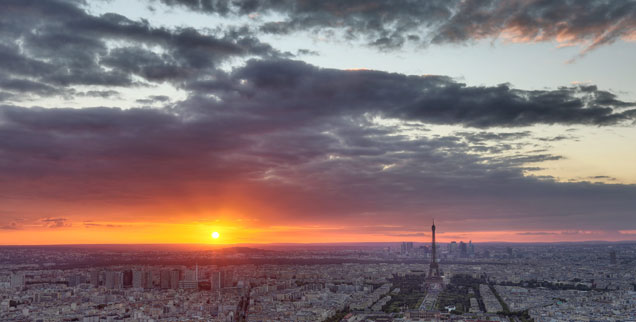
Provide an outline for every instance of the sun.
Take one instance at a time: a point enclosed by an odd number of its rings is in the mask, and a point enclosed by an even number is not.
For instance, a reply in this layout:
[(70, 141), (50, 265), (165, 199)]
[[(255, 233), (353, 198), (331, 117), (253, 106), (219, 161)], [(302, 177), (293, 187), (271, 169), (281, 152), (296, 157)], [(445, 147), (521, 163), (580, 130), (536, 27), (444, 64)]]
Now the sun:
[(219, 233), (215, 231), (215, 233), (214, 231), (211, 235), (213, 239), (217, 239), (221, 236), (220, 235)]

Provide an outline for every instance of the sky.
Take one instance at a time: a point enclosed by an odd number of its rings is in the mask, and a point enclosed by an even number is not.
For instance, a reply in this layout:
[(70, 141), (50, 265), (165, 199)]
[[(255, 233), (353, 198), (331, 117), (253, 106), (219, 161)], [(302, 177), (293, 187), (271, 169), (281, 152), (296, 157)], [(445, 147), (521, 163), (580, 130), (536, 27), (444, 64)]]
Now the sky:
[(435, 219), (438, 240), (530, 242), (636, 240), (636, 28), (636, 2), (591, 0), (434, 1), (175, 0), (0, 0), (0, 244), (199, 243), (208, 244), (430, 241), (430, 224)]

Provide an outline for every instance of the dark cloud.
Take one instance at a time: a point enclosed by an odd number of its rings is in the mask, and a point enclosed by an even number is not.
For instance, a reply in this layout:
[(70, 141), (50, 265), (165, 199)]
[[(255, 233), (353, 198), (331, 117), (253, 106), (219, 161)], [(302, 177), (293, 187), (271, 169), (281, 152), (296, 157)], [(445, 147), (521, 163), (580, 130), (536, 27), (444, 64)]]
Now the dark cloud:
[(36, 93), (40, 95), (50, 95), (58, 93), (58, 89), (55, 88), (44, 83), (28, 80), (27, 79), (9, 78), (0, 75), (0, 87), (1, 89), (17, 93)]
[[(365, 110), (349, 110), (342, 114), (339, 108), (325, 106), (326, 111), (303, 111), (309, 107), (284, 102), (270, 106), (254, 84), (244, 92), (252, 95), (235, 94), (234, 100), (196, 97), (165, 108), (124, 110), (115, 108), (51, 109), (4, 106), (0, 108), (0, 180), (14, 184), (0, 188), (0, 195), (16, 200), (38, 200), (38, 204), (92, 205), (80, 211), (99, 222), (99, 208), (117, 207), (131, 211), (140, 207), (152, 210), (134, 211), (136, 218), (161, 218), (171, 206), (178, 212), (196, 211), (197, 207), (235, 206), (265, 222), (306, 223), (337, 222), (343, 225), (376, 224), (407, 223), (418, 229), (405, 232), (393, 227), (392, 233), (417, 233), (425, 230), (419, 224), (432, 218), (453, 221), (455, 229), (476, 229), (476, 220), (492, 229), (589, 229), (595, 227), (627, 230), (633, 214), (636, 190), (633, 186), (584, 183), (559, 183), (552, 180), (524, 176), (525, 164), (557, 159), (558, 155), (512, 151), (499, 155), (473, 153), (470, 143), (460, 137), (427, 135), (415, 139), (402, 134), (404, 126), (375, 124)], [(274, 79), (262, 85), (275, 90), (284, 81)], [(256, 83), (247, 73), (236, 71), (236, 77)], [(68, 222), (50, 219), (46, 224), (55, 227)], [(523, 132), (505, 132), (504, 137), (523, 136)], [(420, 125), (415, 123), (406, 126), (415, 131)], [(20, 207), (30, 207), (25, 201)], [(4, 205), (7, 210), (19, 211)]]
[(114, 224), (105, 224), (97, 223), (89, 221), (86, 221), (82, 223), (85, 228), (120, 228), (125, 227), (124, 225)]
[(530, 236), (536, 236), (551, 235), (555, 235), (558, 233), (550, 232), (521, 232), (516, 234), (519, 234), (517, 235)]
[(516, 140), (529, 137), (532, 133), (530, 131), (514, 132), (510, 132), (496, 133), (484, 131), (478, 132), (458, 132), (454, 134), (462, 137), (466, 140), (472, 143), (481, 143), (485, 141), (501, 141)]
[(77, 96), (92, 97), (111, 98), (115, 97), (119, 97), (120, 93), (118, 91), (112, 90), (89, 90), (91, 91), (80, 92), (76, 93)]
[(54, 218), (48, 217), (40, 220), (46, 228), (61, 228), (68, 227), (72, 226), (72, 225), (67, 218)]
[(100, 16), (92, 16), (75, 2), (54, 0), (40, 1), (29, 0), (21, 1), (8, 0), (0, 3), (0, 21), (3, 26), (0, 30), (0, 71), (4, 71), (6, 80), (0, 84), (4, 90), (37, 95), (69, 94), (69, 87), (77, 85), (118, 86), (145, 85), (132, 76), (137, 76), (148, 82), (172, 82), (177, 85), (186, 78), (194, 78), (213, 70), (221, 63), (232, 57), (277, 56), (277, 51), (257, 39), (245, 28), (216, 29), (205, 33), (196, 29), (184, 27), (170, 29), (162, 27), (154, 27), (144, 20), (135, 21), (114, 13), (107, 13)]
[(557, 41), (565, 45), (582, 44), (586, 51), (613, 42), (622, 37), (634, 39), (635, 35), (636, 17), (636, 3), (632, 1), (607, 1), (587, 0), (549, 1), (539, 0), (525, 1), (519, 0), (509, 1), (499, 0), (477, 1), (435, 1), (417, 2), (405, 0), (346, 1), (330, 0), (325, 1), (271, 0), (231, 2), (223, 0), (161, 0), (164, 4), (184, 6), (193, 10), (229, 16), (255, 14), (266, 16), (273, 13), (282, 20), (276, 21), (267, 21), (260, 27), (265, 33), (286, 34), (298, 31), (324, 32), (331, 36), (336, 32), (342, 33), (344, 38), (350, 40), (362, 39), (371, 45), (386, 49), (400, 47), (409, 42), (421, 44), (465, 43), (480, 39), (501, 37), (515, 41)]
[(222, 75), (210, 81), (189, 83), (186, 88), (203, 93), (214, 93), (221, 98), (222, 104), (235, 106), (269, 115), (277, 113), (289, 119), (305, 120), (323, 116), (342, 115), (356, 115), (362, 113), (376, 113), (385, 117), (439, 124), (458, 124), (480, 128), (498, 126), (511, 127), (538, 124), (574, 124), (609, 125), (632, 120), (636, 109), (622, 110), (627, 106), (634, 106), (634, 103), (620, 101), (611, 93), (587, 87), (564, 87), (553, 90), (537, 90), (531, 91), (515, 89), (506, 84), (495, 86), (468, 86), (445, 76), (413, 76), (375, 71), (348, 71), (319, 68), (299, 61), (281, 60), (250, 60), (245, 67), (237, 69), (229, 75)]
[(391, 236), (402, 237), (429, 237), (430, 235), (429, 233), (425, 233), (421, 232), (419, 233), (411, 233), (393, 234), (387, 234)]
[(319, 55), (319, 52), (313, 50), (305, 49), (298, 49), (296, 55), (301, 56), (315, 56)]
[(150, 105), (150, 104), (159, 103), (165, 103), (170, 101), (170, 97), (163, 95), (151, 95), (144, 99), (137, 99), (136, 102), (138, 103)]
[[(344, 225), (357, 225), (362, 220), (378, 227), (397, 221), (408, 224), (411, 229), (373, 228), (368, 230), (418, 235), (423, 230), (418, 224), (434, 217), (456, 222), (456, 229), (475, 229), (475, 219), (487, 223), (490, 228), (546, 229), (552, 227), (582, 230), (595, 227), (628, 229), (633, 217), (635, 186), (584, 183), (559, 183), (549, 177), (527, 177), (523, 172), (537, 168), (535, 164), (561, 158), (538, 148), (530, 153), (522, 141), (532, 139), (530, 131), (484, 131), (480, 128), (515, 127), (542, 124), (577, 124), (603, 126), (633, 121), (636, 115), (634, 103), (621, 100), (614, 94), (589, 85), (530, 91), (504, 84), (496, 86), (470, 86), (445, 76), (414, 76), (376, 71), (350, 71), (323, 69), (298, 61), (279, 59), (284, 55), (256, 39), (248, 28), (195, 29), (154, 27), (144, 20), (133, 20), (117, 14), (91, 15), (75, 2), (59, 1), (8, 0), (0, 3), (0, 99), (29, 100), (29, 95), (118, 98), (118, 87), (152, 86), (165, 81), (187, 92), (187, 98), (177, 102), (164, 95), (139, 96), (138, 103), (147, 107), (126, 109), (114, 107), (50, 108), (0, 105), (0, 182), (12, 182), (0, 187), (3, 210), (25, 215), (25, 221), (52, 228), (68, 227), (81, 213), (84, 227), (109, 227), (96, 222), (83, 222), (86, 217), (110, 216), (113, 207), (128, 220), (144, 217), (158, 220), (173, 213), (195, 213), (215, 207), (234, 207), (270, 223), (332, 222), (335, 218)], [(286, 10), (287, 2), (196, 2), (196, 9), (231, 14), (290, 12), (289, 21), (262, 27), (269, 32), (289, 32), (302, 28), (344, 28), (347, 39), (361, 37), (382, 47), (396, 47), (407, 41), (456, 42), (462, 37), (442, 31), (446, 22), (459, 16), (465, 5), (447, 1), (419, 3), (360, 2), (355, 6), (333, 1), (294, 4)], [(426, 124), (449, 124), (475, 128), (447, 135), (427, 134)], [(220, 69), (221, 64), (236, 57), (260, 57), (230, 71)], [(436, 28), (447, 40), (417, 33), (421, 27)], [(5, 218), (0, 227), (11, 227), (13, 218)], [(49, 207), (48, 217), (41, 219), (41, 212)]]

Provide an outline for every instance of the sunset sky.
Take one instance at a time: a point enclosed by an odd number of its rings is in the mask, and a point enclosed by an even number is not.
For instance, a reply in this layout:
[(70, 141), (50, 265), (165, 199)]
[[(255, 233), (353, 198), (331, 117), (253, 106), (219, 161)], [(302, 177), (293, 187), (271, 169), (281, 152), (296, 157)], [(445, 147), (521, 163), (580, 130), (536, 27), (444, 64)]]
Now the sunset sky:
[[(0, 0), (0, 244), (171, 243), (292, 243), (428, 241), (431, 221), (435, 218), (439, 240), (534, 242), (599, 240), (636, 240), (636, 2), (603, 0), (423, 1), (189, 0), (107, 1), (57, 0)], [(210, 238), (215, 230), (221, 238)]]

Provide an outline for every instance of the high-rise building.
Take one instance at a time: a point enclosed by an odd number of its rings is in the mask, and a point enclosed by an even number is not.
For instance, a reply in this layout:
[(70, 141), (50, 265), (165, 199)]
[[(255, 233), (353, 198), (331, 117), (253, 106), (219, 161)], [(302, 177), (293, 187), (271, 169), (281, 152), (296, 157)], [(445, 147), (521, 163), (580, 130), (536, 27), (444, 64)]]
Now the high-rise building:
[(471, 240), (470, 239), (468, 246), (468, 255), (471, 257), (473, 257), (475, 253), (474, 244), (473, 245)]
[(613, 265), (617, 264), (616, 250), (615, 252), (615, 250), (611, 250), (610, 253), (610, 263)]
[(459, 247), (460, 257), (464, 258), (468, 257), (467, 245), (462, 241), (460, 241)]
[(411, 252), (412, 254), (413, 248), (413, 242), (407, 242), (406, 247), (406, 252), (410, 254)]
[(167, 289), (171, 288), (171, 271), (167, 270), (162, 270), (160, 273), (160, 285), (161, 289)]
[(122, 272), (116, 271), (106, 271), (104, 275), (105, 277), (105, 281), (104, 286), (109, 289), (119, 289), (123, 288), (123, 276)]
[(101, 272), (97, 270), (93, 270), (90, 274), (90, 282), (92, 286), (96, 288), (99, 287), (100, 282), (100, 278)]
[(122, 272), (123, 278), (123, 286), (124, 288), (128, 288), (132, 287), (133, 278), (133, 274), (132, 270), (124, 270), (126, 271)]
[(153, 278), (153, 272), (151, 271), (145, 271), (144, 274), (144, 280), (143, 284), (144, 288), (148, 289), (152, 289), (154, 287)]
[(179, 288), (184, 289), (197, 289), (198, 287), (198, 265), (197, 265), (194, 270), (189, 270), (189, 269), (184, 271), (184, 276), (183, 280), (179, 281)]
[(175, 269), (171, 271), (170, 272), (170, 288), (175, 289), (177, 289), (179, 285), (180, 277), (181, 274), (180, 270)]
[(106, 271), (104, 274), (104, 287), (108, 289), (112, 289), (114, 288), (115, 280), (115, 276), (114, 271)]
[(454, 255), (455, 253), (456, 255), (457, 249), (457, 242), (455, 241), (451, 241), (451, 243), (449, 245), (449, 253)]
[(211, 291), (214, 292), (220, 292), (222, 285), (221, 272), (219, 271), (216, 271), (212, 272), (210, 277), (211, 285)]
[(132, 287), (135, 288), (144, 288), (144, 272), (142, 271), (136, 270), (132, 272)]
[(224, 288), (232, 287), (233, 286), (234, 278), (234, 271), (232, 270), (223, 270), (220, 277), (221, 279), (221, 287)]

